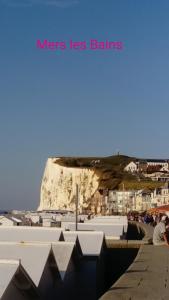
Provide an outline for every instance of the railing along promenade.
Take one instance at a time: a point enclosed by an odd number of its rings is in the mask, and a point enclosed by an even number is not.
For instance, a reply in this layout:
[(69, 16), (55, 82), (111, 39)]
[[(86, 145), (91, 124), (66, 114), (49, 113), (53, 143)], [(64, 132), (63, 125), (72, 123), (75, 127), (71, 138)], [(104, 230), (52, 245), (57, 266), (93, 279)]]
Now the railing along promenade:
[(124, 273), (113, 285), (99, 300), (143, 300), (145, 299), (150, 300), (169, 300), (169, 246), (154, 246), (152, 243), (153, 227), (149, 225), (141, 224), (143, 223), (130, 222), (129, 226), (133, 229), (133, 232), (137, 231), (139, 236), (143, 235), (143, 239), (139, 240), (114, 241), (110, 239), (106, 241), (108, 247), (112, 249), (113, 248), (139, 248), (138, 252), (136, 257), (128, 269)]

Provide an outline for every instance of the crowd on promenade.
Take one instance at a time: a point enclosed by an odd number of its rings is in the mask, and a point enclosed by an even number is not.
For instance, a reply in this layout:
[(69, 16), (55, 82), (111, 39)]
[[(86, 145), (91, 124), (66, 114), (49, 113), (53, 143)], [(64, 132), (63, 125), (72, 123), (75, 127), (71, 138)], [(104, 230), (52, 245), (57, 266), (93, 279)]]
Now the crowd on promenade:
[(150, 225), (154, 227), (160, 222), (161, 218), (164, 214), (158, 213), (153, 213), (153, 214), (146, 212), (142, 213), (129, 213), (128, 216), (127, 215), (129, 221), (135, 221)]
[(127, 217), (128, 219), (128, 221), (134, 221), (142, 223), (153, 226), (154, 228), (161, 220), (162, 216), (166, 215), (163, 213), (152, 213), (154, 214), (147, 212), (143, 212), (145, 213), (129, 213)]
[(166, 245), (169, 246), (169, 218), (166, 214), (162, 213), (153, 213), (153, 214), (146, 212), (145, 212), (141, 214), (137, 213), (129, 213), (128, 216), (128, 220), (131, 221), (135, 221), (150, 225), (154, 227), (153, 236), (153, 244), (156, 246)]

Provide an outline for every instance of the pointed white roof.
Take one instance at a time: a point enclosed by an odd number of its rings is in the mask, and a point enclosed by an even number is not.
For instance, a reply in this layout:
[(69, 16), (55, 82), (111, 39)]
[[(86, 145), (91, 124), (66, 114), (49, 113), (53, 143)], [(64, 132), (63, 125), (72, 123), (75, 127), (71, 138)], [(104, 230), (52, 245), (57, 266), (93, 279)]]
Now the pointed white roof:
[(128, 224), (127, 217), (125, 218), (120, 217), (118, 218), (109, 217), (105, 218), (104, 216), (102, 217), (96, 217), (90, 220), (86, 220), (85, 223), (90, 224), (105, 224), (112, 225), (114, 228), (115, 229), (120, 226), (123, 227), (124, 227), (124, 231), (127, 232)]
[(0, 260), (0, 298), (1, 298), (7, 288), (12, 280), (15, 274), (19, 267), (19, 260)]
[(7, 226), (0, 226), (0, 241), (23, 242), (21, 241), (30, 242), (34, 242), (32, 241), (41, 242), (52, 242), (60, 240), (62, 235), (62, 230), (59, 228), (50, 228), (22, 226), (11, 226), (5, 227)]
[(52, 249), (56, 262), (58, 269), (60, 273), (62, 279), (64, 279), (64, 278), (66, 274), (70, 269), (70, 265), (72, 258), (73, 252), (75, 248), (75, 243), (71, 242), (59, 242), (57, 243), (52, 243)]
[[(121, 236), (123, 236), (124, 230), (124, 226), (121, 224), (119, 224), (113, 225), (109, 223), (108, 224), (100, 223), (94, 223), (88, 222), (90, 223), (78, 223), (78, 230), (89, 231), (102, 231), (105, 235), (106, 236), (118, 237), (120, 239)], [(73, 223), (68, 223), (68, 229), (74, 231), (75, 229), (75, 224)]]
[(63, 231), (63, 235), (64, 241), (68, 242), (72, 242), (74, 243), (76, 247), (76, 251), (78, 252), (78, 257), (82, 256), (82, 251), (79, 240), (76, 230), (75, 232), (73, 231)]
[(123, 216), (118, 216), (120, 217), (114, 216), (116, 217), (112, 216), (98, 216), (96, 217), (95, 217), (89, 220), (85, 220), (85, 223), (89, 222), (94, 223), (94, 222), (103, 223), (121, 224), (126, 224), (128, 223), (126, 215), (125, 217)]
[(18, 244), (6, 243), (0, 243), (0, 259), (20, 259), (22, 265), (36, 286), (38, 286), (44, 269), (48, 259), (50, 251), (51, 251), (51, 245), (45, 244), (47, 245), (42, 245), (23, 243)]
[(91, 231), (92, 232), (88, 231), (64, 231), (63, 234), (66, 241), (71, 240), (73, 240), (72, 241), (78, 237), (78, 238), (83, 255), (95, 256), (99, 256), (101, 252), (104, 239), (104, 233), (100, 231), (101, 232)]

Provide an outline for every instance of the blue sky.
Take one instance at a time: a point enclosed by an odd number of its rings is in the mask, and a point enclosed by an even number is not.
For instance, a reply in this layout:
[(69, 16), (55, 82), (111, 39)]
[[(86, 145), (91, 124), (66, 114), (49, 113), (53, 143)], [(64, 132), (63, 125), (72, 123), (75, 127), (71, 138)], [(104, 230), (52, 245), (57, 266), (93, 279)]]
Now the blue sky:
[[(107, 156), (119, 152), (124, 154), (141, 157), (169, 158), (168, 120), (169, 104), (169, 1), (137, 0), (59, 0), (0, 0), (0, 135), (1, 139), (0, 148), (0, 208), (34, 209), (38, 206), (40, 186), (46, 160), (50, 156), (76, 155), (81, 156)], [(91, 39), (117, 41), (123, 41), (124, 49), (120, 51), (115, 50), (81, 51), (43, 51), (36, 48), (36, 39), (54, 41), (87, 41)]]

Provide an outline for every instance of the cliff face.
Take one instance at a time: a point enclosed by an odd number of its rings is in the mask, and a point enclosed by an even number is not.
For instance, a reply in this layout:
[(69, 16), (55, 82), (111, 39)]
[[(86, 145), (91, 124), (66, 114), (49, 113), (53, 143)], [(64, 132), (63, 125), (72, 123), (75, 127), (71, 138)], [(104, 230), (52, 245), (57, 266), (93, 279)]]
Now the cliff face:
[(79, 186), (79, 208), (83, 208), (88, 207), (89, 202), (93, 194), (97, 191), (99, 184), (99, 177), (92, 168), (84, 168), (68, 167), (60, 165), (57, 161), (59, 161), (59, 158), (49, 158), (47, 161), (43, 177), (41, 186), (40, 205), (38, 210), (49, 209), (65, 209), (74, 210), (75, 208), (76, 188), (76, 184), (80, 185)]
[(76, 184), (79, 184), (79, 207), (80, 211), (84, 208), (91, 209), (91, 205), (94, 209), (104, 206), (104, 199), (97, 199), (96, 195), (96, 191), (100, 191), (102, 196), (106, 190), (123, 190), (125, 185), (125, 190), (137, 190), (147, 188), (151, 190), (158, 187), (163, 183), (152, 182), (151, 180), (147, 180), (142, 174), (138, 174), (134, 175), (129, 173), (124, 170), (128, 163), (137, 159), (122, 155), (114, 155), (116, 156), (102, 157), (72, 157), (50, 158), (47, 161), (41, 186), (41, 193), (39, 210), (48, 209), (58, 209), (75, 210)]

